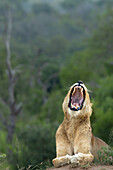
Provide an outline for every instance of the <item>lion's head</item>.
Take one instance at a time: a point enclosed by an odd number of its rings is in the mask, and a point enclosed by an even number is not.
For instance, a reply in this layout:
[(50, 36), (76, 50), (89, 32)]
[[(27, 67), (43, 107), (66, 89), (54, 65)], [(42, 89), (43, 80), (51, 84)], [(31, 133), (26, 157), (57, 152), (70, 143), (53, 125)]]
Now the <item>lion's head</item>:
[(91, 115), (92, 111), (91, 106), (93, 105), (90, 102), (90, 100), (87, 88), (86, 87), (83, 83), (82, 81), (78, 81), (78, 82), (71, 86), (70, 90), (69, 91), (64, 100), (63, 105), (63, 110), (65, 114), (68, 114), (72, 116), (76, 116), (80, 114), (80, 115), (83, 114), (87, 114)]

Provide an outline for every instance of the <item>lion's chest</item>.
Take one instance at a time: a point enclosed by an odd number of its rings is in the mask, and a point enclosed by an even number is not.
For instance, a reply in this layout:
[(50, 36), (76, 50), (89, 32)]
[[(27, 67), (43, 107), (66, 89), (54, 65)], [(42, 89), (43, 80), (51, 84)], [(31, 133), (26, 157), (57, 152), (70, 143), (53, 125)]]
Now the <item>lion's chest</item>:
[(67, 123), (65, 128), (67, 135), (69, 141), (73, 144), (74, 140), (76, 136), (77, 130), (77, 125), (75, 121), (73, 120), (71, 120), (71, 121)]
[(90, 127), (88, 125), (89, 122), (87, 120), (79, 119), (71, 119), (71, 120), (66, 122), (65, 130), (69, 141), (73, 144), (75, 139), (79, 134), (80, 136), (82, 132), (83, 133), (84, 130)]

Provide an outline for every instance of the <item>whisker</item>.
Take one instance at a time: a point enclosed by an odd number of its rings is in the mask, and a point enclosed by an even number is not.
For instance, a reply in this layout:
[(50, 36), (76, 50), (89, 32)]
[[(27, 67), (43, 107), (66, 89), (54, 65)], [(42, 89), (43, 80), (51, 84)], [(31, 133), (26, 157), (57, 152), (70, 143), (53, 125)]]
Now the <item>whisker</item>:
[(93, 91), (92, 91), (88, 89), (87, 88), (88, 93), (93, 93)]

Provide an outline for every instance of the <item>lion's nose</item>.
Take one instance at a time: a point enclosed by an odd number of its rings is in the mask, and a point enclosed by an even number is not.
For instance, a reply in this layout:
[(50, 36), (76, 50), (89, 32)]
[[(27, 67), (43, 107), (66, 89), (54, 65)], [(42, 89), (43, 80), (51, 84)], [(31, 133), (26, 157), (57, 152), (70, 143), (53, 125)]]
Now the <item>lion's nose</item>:
[(84, 83), (80, 80), (76, 83), (81, 84), (82, 84)]

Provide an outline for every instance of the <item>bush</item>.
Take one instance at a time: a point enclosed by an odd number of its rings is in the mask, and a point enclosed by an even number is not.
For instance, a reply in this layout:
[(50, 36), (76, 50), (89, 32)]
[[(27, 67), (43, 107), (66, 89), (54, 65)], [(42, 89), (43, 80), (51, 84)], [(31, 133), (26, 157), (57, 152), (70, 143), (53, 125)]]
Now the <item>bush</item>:
[(97, 163), (103, 165), (113, 165), (113, 150), (111, 148), (107, 149), (106, 147), (102, 147), (102, 150), (100, 151), (98, 151), (98, 159), (99, 160), (95, 159), (95, 163)]
[(52, 136), (51, 132), (51, 128), (47, 126), (43, 126), (43, 128), (40, 124), (40, 126), (32, 125), (30, 127), (30, 124), (27, 128), (23, 129), (23, 130), (19, 135), (20, 140), (19, 143), (19, 149), (21, 154), (19, 156), (19, 152), (15, 152), (13, 156), (13, 160), (15, 161), (15, 165), (17, 165), (20, 167), (28, 167), (28, 165), (44, 167), (45, 166), (48, 164), (51, 164), (50, 161), (51, 160), (55, 157), (55, 143), (54, 136)]
[[(109, 142), (109, 133), (110, 134), (113, 127), (113, 118), (112, 120), (113, 112), (113, 97), (112, 99), (113, 93), (113, 76), (110, 76), (100, 81), (100, 83), (99, 87), (96, 91), (95, 93), (94, 104), (94, 112), (95, 122), (93, 124), (94, 130), (94, 134), (98, 136), (107, 142)], [(113, 145), (113, 139), (111, 142), (110, 140), (110, 144)]]

